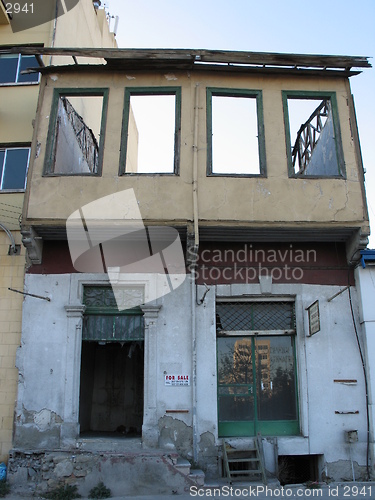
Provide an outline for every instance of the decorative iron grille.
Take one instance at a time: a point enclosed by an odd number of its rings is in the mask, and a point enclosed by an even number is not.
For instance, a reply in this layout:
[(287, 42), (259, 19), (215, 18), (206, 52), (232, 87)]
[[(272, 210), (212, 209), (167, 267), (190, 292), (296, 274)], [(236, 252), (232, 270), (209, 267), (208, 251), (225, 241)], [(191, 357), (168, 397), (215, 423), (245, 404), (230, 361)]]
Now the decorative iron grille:
[(94, 308), (107, 309), (105, 308), (118, 309), (119, 305), (128, 309), (136, 306), (144, 301), (144, 292), (143, 287), (120, 287), (113, 290), (112, 287), (106, 286), (89, 286), (84, 288), (84, 294), (83, 301), (87, 308), (88, 309)]
[(298, 174), (304, 173), (311, 159), (314, 150), (321, 135), (323, 129), (327, 121), (331, 115), (331, 104), (329, 100), (325, 98), (319, 105), (311, 115), (306, 122), (302, 124), (298, 132), (292, 151), (292, 158), (293, 168), (296, 169), (296, 162), (298, 166)]
[(289, 301), (287, 302), (276, 302), (270, 301), (268, 302), (219, 302), (216, 306), (216, 322), (217, 332), (226, 331), (283, 330), (295, 330), (295, 320), (294, 303)]

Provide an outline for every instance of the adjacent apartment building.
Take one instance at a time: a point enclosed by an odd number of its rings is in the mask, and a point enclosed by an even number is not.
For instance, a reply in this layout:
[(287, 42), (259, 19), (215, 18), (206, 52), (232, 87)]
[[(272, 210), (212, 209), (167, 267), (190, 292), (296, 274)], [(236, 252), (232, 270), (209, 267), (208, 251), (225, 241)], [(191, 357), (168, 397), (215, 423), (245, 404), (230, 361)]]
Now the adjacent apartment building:
[[(365, 478), (373, 471), (374, 445), (372, 405), (367, 393), (361, 357), (363, 342), (354, 270), (367, 243), (369, 225), (357, 125), (349, 80), (369, 65), (367, 58), (192, 50), (133, 50), (68, 51), (71, 57), (89, 56), (105, 58), (103, 66), (78, 64), (42, 68), (41, 90), (35, 124), (22, 220), (22, 232), (30, 263), (25, 274), (21, 344), (16, 355), (19, 375), (13, 447), (19, 452), (31, 449), (37, 458), (50, 449), (74, 455), (86, 437), (94, 442), (107, 435), (138, 440), (145, 449), (173, 449), (212, 476), (221, 474), (222, 438), (234, 448), (247, 448), (260, 432), (268, 471), (277, 473), (277, 466), (292, 469), (294, 476), (313, 480)], [(22, 48), (21, 55), (60, 56), (63, 50)], [(369, 351), (365, 365), (374, 363)]]
[[(13, 4), (0, 3), (0, 257), (0, 301), (1, 305), (0, 330), (0, 376), (1, 380), (0, 399), (0, 461), (7, 461), (8, 452), (12, 444), (14, 408), (17, 393), (18, 371), (15, 367), (16, 348), (21, 344), (21, 311), (23, 300), (23, 291), (25, 260), (25, 252), (21, 242), (20, 223), (26, 184), (27, 173), (30, 162), (30, 153), (40, 82), (40, 73), (24, 73), (26, 69), (55, 64), (64, 59), (47, 56), (22, 55), (17, 52), (17, 46), (44, 47), (117, 47), (114, 34), (110, 32), (105, 12), (90, 0), (81, 0), (67, 13), (63, 14), (61, 2), (56, 0), (43, 7), (43, 14), (46, 22), (26, 29), (15, 29), (13, 23), (18, 15), (11, 11)], [(34, 5), (35, 9), (42, 7)], [(34, 22), (30, 12), (30, 19)]]

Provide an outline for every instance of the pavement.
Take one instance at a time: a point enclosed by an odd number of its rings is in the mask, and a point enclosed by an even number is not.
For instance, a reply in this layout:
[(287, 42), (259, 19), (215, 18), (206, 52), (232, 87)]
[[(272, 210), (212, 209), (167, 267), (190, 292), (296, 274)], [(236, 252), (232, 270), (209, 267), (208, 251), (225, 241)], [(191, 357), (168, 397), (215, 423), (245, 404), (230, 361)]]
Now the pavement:
[[(328, 485), (324, 483), (318, 484), (314, 484), (309, 487), (303, 484), (287, 485), (283, 487), (275, 485), (266, 486), (256, 483), (238, 483), (217, 487), (204, 487), (194, 486), (190, 488), (190, 492), (181, 495), (175, 494), (166, 495), (162, 494), (149, 495), (145, 496), (121, 496), (111, 497), (112, 500), (134, 499), (143, 500), (191, 500), (194, 498), (214, 498), (216, 499), (227, 498), (245, 499), (252, 498), (264, 499), (269, 498), (306, 498), (338, 500), (346, 500), (350, 499), (365, 500), (375, 500), (375, 482), (346, 482), (342, 483), (332, 483)], [(43, 498), (38, 496), (22, 496), (11, 492), (4, 498), (7, 500), (38, 500)], [(87, 500), (87, 498), (82, 497), (81, 500)]]

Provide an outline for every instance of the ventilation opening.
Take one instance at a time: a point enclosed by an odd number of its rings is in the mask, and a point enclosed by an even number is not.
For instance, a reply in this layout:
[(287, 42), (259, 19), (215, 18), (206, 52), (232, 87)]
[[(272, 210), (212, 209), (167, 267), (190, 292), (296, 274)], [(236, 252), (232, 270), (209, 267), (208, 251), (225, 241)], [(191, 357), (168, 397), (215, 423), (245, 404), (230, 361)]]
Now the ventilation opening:
[(144, 345), (143, 341), (118, 342), (94, 342), (82, 341), (80, 401), (80, 427), (81, 435), (89, 436), (102, 435), (117, 437), (134, 437), (141, 436), (143, 417), (143, 397)]
[(279, 471), (278, 478), (282, 486), (289, 484), (298, 484), (310, 481), (319, 481), (319, 472), (318, 465), (319, 455), (299, 455), (295, 456), (278, 456), (278, 467)]

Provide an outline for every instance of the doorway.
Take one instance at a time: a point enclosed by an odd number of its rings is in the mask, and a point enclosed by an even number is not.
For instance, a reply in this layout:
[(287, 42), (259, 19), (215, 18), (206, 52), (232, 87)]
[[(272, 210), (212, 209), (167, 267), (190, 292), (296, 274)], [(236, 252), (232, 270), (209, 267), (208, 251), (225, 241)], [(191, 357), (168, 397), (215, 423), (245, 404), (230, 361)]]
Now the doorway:
[[(142, 310), (136, 307), (119, 310), (112, 288), (107, 286), (86, 286), (84, 290), (84, 302), (86, 309), (83, 317), (80, 384), (79, 417), (80, 433), (93, 435), (102, 434), (127, 437), (141, 436), (143, 421), (144, 393), (144, 322)], [(125, 297), (131, 296), (129, 288), (121, 291)], [(130, 290), (136, 294), (138, 290)]]
[(143, 417), (143, 397), (144, 345), (143, 341), (121, 342), (98, 342), (82, 341), (81, 368), (80, 401), (79, 417), (81, 434), (110, 434), (118, 436), (131, 437), (141, 436)]

